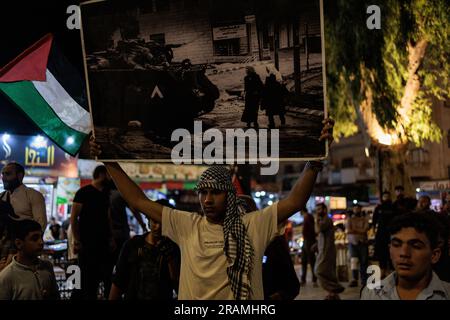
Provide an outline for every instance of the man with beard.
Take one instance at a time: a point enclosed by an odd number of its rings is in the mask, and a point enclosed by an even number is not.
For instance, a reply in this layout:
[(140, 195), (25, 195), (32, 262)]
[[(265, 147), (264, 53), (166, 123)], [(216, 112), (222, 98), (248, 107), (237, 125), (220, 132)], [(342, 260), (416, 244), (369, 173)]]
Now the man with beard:
[(14, 210), (15, 215), (17, 215), (19, 220), (29, 219), (38, 222), (41, 226), (42, 230), (44, 231), (47, 225), (47, 220), (44, 196), (39, 192), (31, 188), (26, 187), (23, 183), (25, 172), (24, 167), (18, 163), (14, 162), (10, 162), (2, 168), (2, 179), (5, 192), (1, 194), (0, 199), (4, 201), (10, 202)]
[[(25, 174), (24, 167), (18, 163), (14, 162), (10, 162), (3, 167), (2, 172), (2, 180), (5, 191), (0, 194), (0, 200), (2, 204), (1, 208), (9, 208), (8, 213), (0, 212), (4, 217), (9, 216), (17, 220), (23, 220), (27, 219), (37, 221), (40, 225), (43, 232), (47, 225), (47, 220), (45, 202), (43, 195), (39, 192), (31, 188), (26, 187), (22, 182)], [(0, 228), (0, 271), (11, 262), (16, 250), (8, 234), (6, 225)]]
[(109, 197), (111, 180), (105, 166), (100, 165), (94, 169), (92, 183), (81, 188), (76, 193), (73, 202), (71, 214), (71, 226), (75, 242), (75, 250), (79, 255), (79, 263), (81, 271), (81, 297), (84, 299), (95, 300), (97, 297), (98, 287), (100, 282), (104, 282), (105, 293), (104, 297), (108, 297), (111, 284), (111, 280), (113, 265), (112, 252), (114, 248), (114, 242), (112, 239), (112, 225), (110, 217), (110, 202)]

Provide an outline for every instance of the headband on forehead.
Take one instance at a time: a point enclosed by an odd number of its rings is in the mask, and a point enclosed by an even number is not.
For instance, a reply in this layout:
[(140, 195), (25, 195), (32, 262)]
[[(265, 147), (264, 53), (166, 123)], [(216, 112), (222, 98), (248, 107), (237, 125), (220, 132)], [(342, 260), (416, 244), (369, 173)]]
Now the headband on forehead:
[(235, 188), (232, 182), (231, 175), (230, 171), (224, 166), (212, 166), (207, 169), (200, 177), (198, 182), (196, 188), (195, 188), (197, 192), (202, 189), (209, 188), (222, 191), (229, 191), (236, 192)]

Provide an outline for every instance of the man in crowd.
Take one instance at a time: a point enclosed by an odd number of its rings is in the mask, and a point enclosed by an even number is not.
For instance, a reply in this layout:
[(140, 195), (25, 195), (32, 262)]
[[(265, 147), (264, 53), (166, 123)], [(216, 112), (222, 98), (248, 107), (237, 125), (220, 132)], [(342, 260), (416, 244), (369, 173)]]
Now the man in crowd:
[[(8, 207), (9, 216), (16, 220), (30, 219), (38, 222), (41, 226), (43, 232), (47, 226), (47, 217), (44, 197), (41, 193), (31, 188), (26, 187), (23, 183), (25, 172), (24, 167), (18, 163), (14, 162), (10, 162), (3, 167), (2, 172), (2, 180), (5, 191), (0, 194), (0, 201), (2, 201), (2, 207)], [(0, 232), (0, 271), (11, 262), (13, 256), (16, 252), (12, 241), (5, 225), (3, 232)]]
[(396, 211), (394, 206), (391, 200), (391, 196), (389, 192), (385, 191), (382, 195), (382, 202), (376, 208), (372, 219), (372, 223), (375, 228), (376, 226), (375, 245), (375, 255), (379, 262), (380, 267), (382, 272), (382, 279), (386, 276), (391, 268), (391, 262), (389, 256), (389, 250), (390, 236), (388, 230), (388, 226), (392, 220), (396, 215)]
[(0, 272), (0, 300), (55, 300), (60, 298), (58, 288), (53, 270), (53, 266), (50, 262), (41, 260), (38, 258), (43, 249), (42, 228), (40, 224), (32, 220), (26, 219), (14, 222), (14, 232), (13, 236), (17, 250), (17, 254), (9, 265), (4, 270)]
[(328, 294), (325, 299), (328, 300), (340, 300), (339, 293), (344, 292), (344, 287), (341, 286), (338, 281), (336, 271), (336, 252), (333, 221), (328, 216), (328, 211), (327, 206), (323, 203), (319, 203), (316, 207), (315, 228), (318, 235), (318, 254), (315, 267), (315, 273), (318, 278), (321, 287), (328, 292)]
[(421, 195), (418, 200), (417, 204), (416, 209), (417, 212), (433, 214), (435, 214), (435, 211), (431, 209), (431, 198), (427, 195)]
[(314, 287), (318, 286), (317, 285), (317, 278), (314, 272), (315, 262), (315, 252), (311, 249), (316, 243), (315, 223), (314, 216), (308, 212), (307, 208), (303, 208), (301, 211), (303, 218), (303, 226), (302, 230), (303, 238), (303, 244), (301, 254), (302, 273), (301, 278), (301, 285), (306, 285), (306, 280), (308, 265), (310, 265), (312, 274), (312, 279)]
[(399, 215), (400, 214), (410, 212), (414, 210), (417, 204), (417, 200), (414, 198), (405, 195), (404, 188), (403, 186), (399, 185), (395, 187), (396, 200), (394, 201), (394, 205), (395, 209)]
[(83, 299), (95, 300), (97, 296), (99, 284), (103, 281), (105, 292), (105, 297), (109, 297), (109, 290), (111, 286), (111, 276), (114, 263), (112, 257), (112, 252), (115, 248), (112, 236), (112, 225), (110, 217), (110, 202), (109, 195), (110, 177), (105, 166), (97, 166), (93, 173), (93, 180), (90, 184), (79, 189), (76, 193), (73, 202), (71, 217), (71, 229), (75, 242), (75, 250), (79, 257), (79, 263), (81, 271), (81, 295)]
[[(369, 229), (369, 224), (366, 216), (362, 211), (361, 205), (357, 204), (353, 207), (353, 213), (347, 218), (346, 225), (347, 237), (349, 245), (350, 261), (352, 273), (352, 280), (349, 285), (349, 287), (354, 287), (358, 286), (358, 274), (360, 274), (362, 287), (366, 284), (367, 277), (368, 257), (368, 240), (367, 233)], [(358, 268), (358, 263), (359, 265), (359, 271)]]
[(395, 218), (392, 222), (390, 229), (391, 238), (390, 245), (390, 255), (395, 271), (381, 281), (380, 287), (371, 288), (365, 287), (362, 292), (361, 299), (366, 300), (450, 300), (450, 284), (440, 280), (438, 276), (433, 272), (433, 265), (438, 262), (441, 252), (439, 245), (439, 234), (440, 230), (439, 223), (434, 216), (418, 213), (408, 213)]
[[(151, 232), (136, 236), (125, 242), (114, 270), (112, 287), (109, 296), (109, 300), (119, 300), (123, 294), (125, 300), (172, 300), (174, 297), (174, 292), (178, 292), (180, 261), (179, 247), (169, 239), (161, 235), (161, 224), (153, 220), (149, 220), (149, 228)], [(166, 199), (155, 201), (162, 205), (173, 208)]]
[[(232, 299), (243, 300), (264, 298), (262, 280), (262, 259), (266, 247), (275, 236), (282, 234), (283, 228), (282, 224), (292, 215), (304, 207), (309, 198), (318, 173), (321, 169), (321, 164), (309, 162), (288, 196), (263, 210), (247, 213), (238, 206), (236, 191), (232, 182), (230, 170), (223, 166), (211, 166), (201, 176), (196, 187), (203, 215), (171, 209), (148, 199), (142, 191), (126, 174), (117, 163), (106, 163), (107, 169), (125, 200), (129, 204), (155, 221), (162, 223), (162, 235), (170, 238), (180, 247), (182, 259), (179, 292), (179, 299)], [(319, 139), (332, 139), (333, 120), (327, 119)], [(91, 153), (98, 156), (101, 151), (98, 145), (91, 141)]]
[[(116, 263), (119, 256), (120, 251), (124, 243), (130, 239), (130, 227), (128, 222), (128, 218), (126, 209), (128, 206), (124, 199), (122, 197), (112, 181), (111, 180), (110, 201), (110, 212), (112, 224), (112, 236), (114, 240), (116, 247), (112, 255), (114, 263)], [(145, 233), (147, 230), (146, 226), (143, 221), (142, 217), (139, 212), (130, 207), (130, 210), (144, 231)]]
[(18, 163), (14, 162), (10, 162), (2, 168), (2, 179), (5, 192), (0, 195), (0, 200), (9, 201), (14, 209), (14, 213), (18, 216), (18, 219), (30, 219), (38, 222), (41, 226), (43, 232), (47, 226), (47, 217), (44, 197), (41, 193), (31, 188), (26, 187), (23, 183), (25, 172), (24, 167)]

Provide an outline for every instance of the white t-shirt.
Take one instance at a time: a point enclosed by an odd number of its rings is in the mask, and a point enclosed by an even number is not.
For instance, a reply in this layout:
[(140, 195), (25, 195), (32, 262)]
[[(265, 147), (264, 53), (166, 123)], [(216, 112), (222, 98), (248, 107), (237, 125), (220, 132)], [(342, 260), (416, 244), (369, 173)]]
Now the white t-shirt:
[[(234, 298), (226, 271), (228, 263), (223, 250), (224, 244), (223, 225), (209, 223), (206, 218), (196, 213), (175, 210), (165, 207), (162, 214), (162, 234), (177, 243), (181, 251), (181, 264), (179, 288), (179, 300), (233, 300)], [(277, 225), (277, 203), (262, 210), (249, 213), (243, 216), (243, 222), (254, 250), (254, 260), (251, 275), (251, 292), (250, 299), (257, 300), (264, 300), (262, 277), (262, 260), (264, 252), (267, 246), (275, 236), (280, 235), (284, 232), (284, 225)]]

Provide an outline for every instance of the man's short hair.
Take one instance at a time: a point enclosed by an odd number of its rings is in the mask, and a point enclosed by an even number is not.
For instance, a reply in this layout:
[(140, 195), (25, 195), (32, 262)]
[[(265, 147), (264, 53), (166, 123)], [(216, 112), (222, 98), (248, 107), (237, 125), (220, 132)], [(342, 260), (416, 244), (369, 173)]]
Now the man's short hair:
[(25, 170), (23, 166), (21, 164), (14, 161), (12, 162), (8, 162), (6, 166), (12, 165), (13, 166), (14, 166), (16, 174), (17, 174), (21, 173), (24, 177), (25, 173)]
[(438, 248), (439, 243), (439, 237), (442, 232), (442, 227), (437, 217), (432, 214), (428, 213), (406, 213), (394, 218), (390, 224), (388, 228), (389, 232), (391, 236), (397, 233), (402, 229), (407, 228), (414, 228), (417, 232), (424, 233), (427, 237), (430, 243), (432, 249)]
[(399, 190), (404, 191), (404, 187), (400, 185), (396, 185), (398, 186), (395, 186), (395, 191)]
[(17, 239), (24, 240), (26, 240), (25, 239), (29, 233), (36, 231), (42, 231), (41, 226), (39, 223), (33, 220), (27, 219), (23, 220), (14, 221), (13, 224), (13, 240)]
[(386, 194), (390, 196), (391, 195), (389, 191), (385, 191), (381, 194), (384, 195)]
[(102, 173), (103, 174), (106, 175), (107, 171), (106, 166), (102, 165), (100, 165), (96, 167), (93, 172), (93, 177), (94, 179), (98, 179)]
[(317, 203), (316, 206), (320, 206), (327, 211), (328, 209), (326, 205), (324, 204), (326, 203)]

